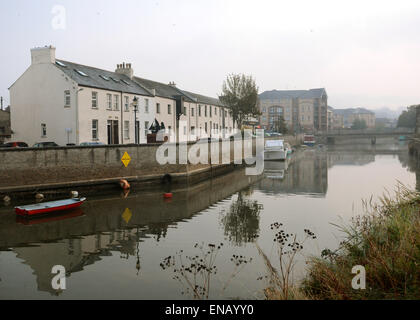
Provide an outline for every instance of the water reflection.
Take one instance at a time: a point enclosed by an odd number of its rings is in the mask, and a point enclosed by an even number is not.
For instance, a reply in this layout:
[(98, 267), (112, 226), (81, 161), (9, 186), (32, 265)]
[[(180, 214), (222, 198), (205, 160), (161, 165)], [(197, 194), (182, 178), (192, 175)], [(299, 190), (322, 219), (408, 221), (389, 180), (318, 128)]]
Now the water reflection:
[(258, 201), (248, 199), (252, 192), (251, 187), (240, 191), (237, 196), (237, 199), (233, 201), (228, 211), (221, 214), (221, 222), (224, 228), (224, 233), (233, 245), (240, 246), (248, 242), (253, 242), (259, 235), (260, 228), (259, 230), (260, 213), (263, 207)]
[[(140, 253), (139, 244), (151, 236), (158, 242), (161, 238), (165, 238), (169, 227), (175, 227), (178, 222), (189, 220), (199, 212), (252, 184), (260, 178), (256, 176), (245, 176), (244, 170), (237, 170), (222, 177), (219, 177), (180, 191), (175, 191), (171, 202), (164, 201), (161, 192), (133, 194), (123, 198), (119, 197), (109, 197), (105, 199), (91, 199), (83, 205), (82, 212), (65, 214), (60, 219), (53, 217), (42, 220), (34, 220), (24, 223), (15, 220), (14, 212), (0, 212), (0, 251), (11, 248), (24, 263), (30, 266), (36, 276), (38, 289), (55, 295), (60, 293), (50, 287), (53, 276), (50, 271), (54, 265), (61, 265), (65, 267), (68, 276), (75, 272), (81, 271), (88, 266), (100, 261), (105, 257), (111, 256), (113, 251), (118, 252), (121, 259), (128, 260), (130, 256), (136, 257), (136, 265), (132, 267), (139, 275), (140, 267)], [(244, 209), (247, 203), (241, 194), (240, 199), (232, 210), (248, 220), (243, 223), (239, 231), (247, 239), (254, 236), (258, 230), (258, 222), (256, 208), (251, 206), (251, 211)]]
[[(315, 148), (296, 152), (290, 159), (284, 162), (265, 162), (265, 170), (262, 176), (246, 176), (241, 169), (182, 190), (173, 190), (173, 199), (167, 203), (163, 198), (163, 192), (153, 192), (131, 193), (120, 196), (89, 198), (80, 211), (28, 223), (17, 220), (11, 208), (0, 208), (0, 252), (12, 249), (23, 264), (29, 266), (36, 279), (37, 290), (55, 295), (59, 294), (51, 288), (51, 268), (59, 263), (64, 266), (70, 278), (81, 271), (94, 270), (113, 286), (125, 293), (134, 289), (129, 285), (123, 286), (119, 277), (128, 274), (142, 280), (143, 297), (149, 298), (151, 292), (155, 292), (155, 297), (175, 298), (179, 292), (178, 287), (169, 293), (172, 279), (165, 279), (158, 265), (165, 256), (172, 255), (178, 250), (188, 248), (198, 241), (225, 243), (225, 247), (218, 261), (219, 274), (230, 274), (231, 263), (230, 259), (237, 250), (242, 250), (251, 257), (258, 256), (253, 243), (258, 236), (258, 243), (270, 250), (272, 239), (266, 236), (270, 223), (278, 220), (281, 210), (281, 219), (289, 223), (292, 231), (315, 226), (320, 236), (321, 246), (333, 247), (326, 238), (328, 224), (333, 216), (351, 206), (342, 199), (360, 199), (361, 192), (356, 194), (351, 187), (361, 190), (359, 182), (371, 165), (380, 159), (376, 176), (389, 174), (394, 179), (400, 178), (395, 172), (402, 173), (401, 166), (416, 174), (419, 191), (420, 172), (418, 162), (410, 157), (404, 145), (388, 148), (379, 145), (349, 148), (345, 150), (338, 146), (326, 150)], [(252, 283), (251, 275), (261, 275), (261, 266), (247, 266), (247, 272), (242, 281)], [(375, 184), (368, 180), (364, 185), (370, 190), (381, 192), (386, 180), (381, 180)], [(2, 281), (15, 272), (11, 266), (6, 273), (0, 263)], [(351, 186), (342, 187), (348, 175), (358, 175)], [(232, 287), (231, 296), (240, 296), (242, 291), (240, 287)], [(0, 295), (6, 296), (7, 290), (0, 286)], [(102, 297), (99, 289), (91, 295)], [(5, 261), (13, 266), (13, 259)], [(111, 272), (118, 273), (111, 279)], [(301, 197), (286, 197), (291, 194)], [(23, 289), (17, 286), (16, 293)], [(357, 166), (364, 170), (353, 170)], [(27, 276), (22, 273), (19, 277)]]
[(325, 152), (311, 149), (295, 153), (291, 158), (286, 161), (281, 162), (273, 161), (265, 161), (264, 178), (258, 184), (258, 188), (263, 192), (269, 194), (303, 194), (314, 197), (324, 197), (328, 188), (328, 154)]

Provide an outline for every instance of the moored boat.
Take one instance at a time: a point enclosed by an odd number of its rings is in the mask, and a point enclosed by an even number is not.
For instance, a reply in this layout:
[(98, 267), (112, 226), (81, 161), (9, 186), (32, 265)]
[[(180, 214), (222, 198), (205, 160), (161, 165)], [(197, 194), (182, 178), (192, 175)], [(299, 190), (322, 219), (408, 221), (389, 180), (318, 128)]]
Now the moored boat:
[(315, 145), (315, 136), (313, 135), (306, 134), (304, 135), (303, 144), (307, 146), (311, 146), (311, 147)]
[(23, 206), (19, 206), (15, 207), (15, 211), (17, 215), (28, 217), (44, 214), (52, 212), (67, 210), (76, 208), (80, 207), (87, 198), (70, 198), (72, 199), (67, 199), (34, 204)]
[(284, 140), (266, 140), (265, 144), (264, 153), (264, 160), (285, 160), (287, 157), (289, 153), (289, 149), (288, 148), (289, 144), (285, 145)]

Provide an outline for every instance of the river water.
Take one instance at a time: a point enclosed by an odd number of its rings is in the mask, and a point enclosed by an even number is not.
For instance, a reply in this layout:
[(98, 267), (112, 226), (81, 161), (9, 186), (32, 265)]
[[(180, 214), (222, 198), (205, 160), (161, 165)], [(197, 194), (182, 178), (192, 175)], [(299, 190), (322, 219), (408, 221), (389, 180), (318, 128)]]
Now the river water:
[[(257, 249), (258, 245), (275, 267), (278, 260), (273, 240), (274, 233), (269, 226), (275, 222), (282, 223), (285, 233), (296, 233), (299, 240), (305, 237), (304, 229), (310, 229), (317, 239), (308, 239), (297, 258), (293, 276), (296, 282), (305, 274), (305, 259), (311, 255), (319, 256), (324, 248), (336, 249), (343, 235), (334, 224), (343, 225), (356, 215), (363, 213), (362, 199), (375, 200), (384, 193), (394, 193), (399, 182), (415, 189), (417, 167), (409, 157), (406, 144), (399, 142), (391, 142), (383, 145), (347, 145), (339, 147), (317, 147), (297, 151), (287, 162), (265, 162), (265, 173), (260, 176), (246, 176), (241, 168), (226, 175), (180, 190), (175, 190), (171, 200), (164, 200), (161, 192), (147, 192), (90, 197), (80, 210), (61, 215), (55, 220), (50, 218), (28, 222), (17, 220), (12, 206), (0, 207), (0, 299), (194, 299), (189, 284), (198, 285), (200, 294), (211, 299), (263, 299), (263, 290), (267, 285), (265, 264)], [(200, 259), (212, 259), (212, 263), (218, 271), (205, 281), (198, 275), (195, 279), (190, 272), (184, 279), (178, 270), (191, 265), (187, 257), (197, 257), (193, 264), (198, 265)], [(65, 289), (54, 290), (51, 283), (55, 275), (51, 272), (54, 265), (62, 265), (66, 271)], [(167, 265), (165, 258), (175, 256), (175, 265)], [(237, 259), (245, 261), (236, 266)]]

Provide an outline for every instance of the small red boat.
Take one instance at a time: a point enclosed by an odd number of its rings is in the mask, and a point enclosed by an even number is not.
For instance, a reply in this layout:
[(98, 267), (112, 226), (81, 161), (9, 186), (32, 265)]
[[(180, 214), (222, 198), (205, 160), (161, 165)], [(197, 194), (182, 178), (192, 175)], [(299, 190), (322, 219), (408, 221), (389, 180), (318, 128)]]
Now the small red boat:
[(28, 217), (52, 212), (72, 209), (80, 207), (87, 198), (73, 198), (69, 199), (47, 202), (15, 207), (15, 212), (19, 215)]

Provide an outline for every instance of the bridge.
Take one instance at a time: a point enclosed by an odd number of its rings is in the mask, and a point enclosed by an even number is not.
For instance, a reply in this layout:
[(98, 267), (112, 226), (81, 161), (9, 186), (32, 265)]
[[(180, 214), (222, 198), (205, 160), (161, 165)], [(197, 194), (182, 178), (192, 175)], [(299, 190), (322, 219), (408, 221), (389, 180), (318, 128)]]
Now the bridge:
[(373, 145), (375, 144), (377, 138), (394, 138), (404, 137), (404, 139), (411, 138), (415, 133), (415, 129), (407, 128), (384, 128), (382, 129), (337, 129), (320, 132), (316, 133), (317, 141), (321, 141), (330, 144), (335, 144), (336, 140), (355, 139), (369, 139)]

